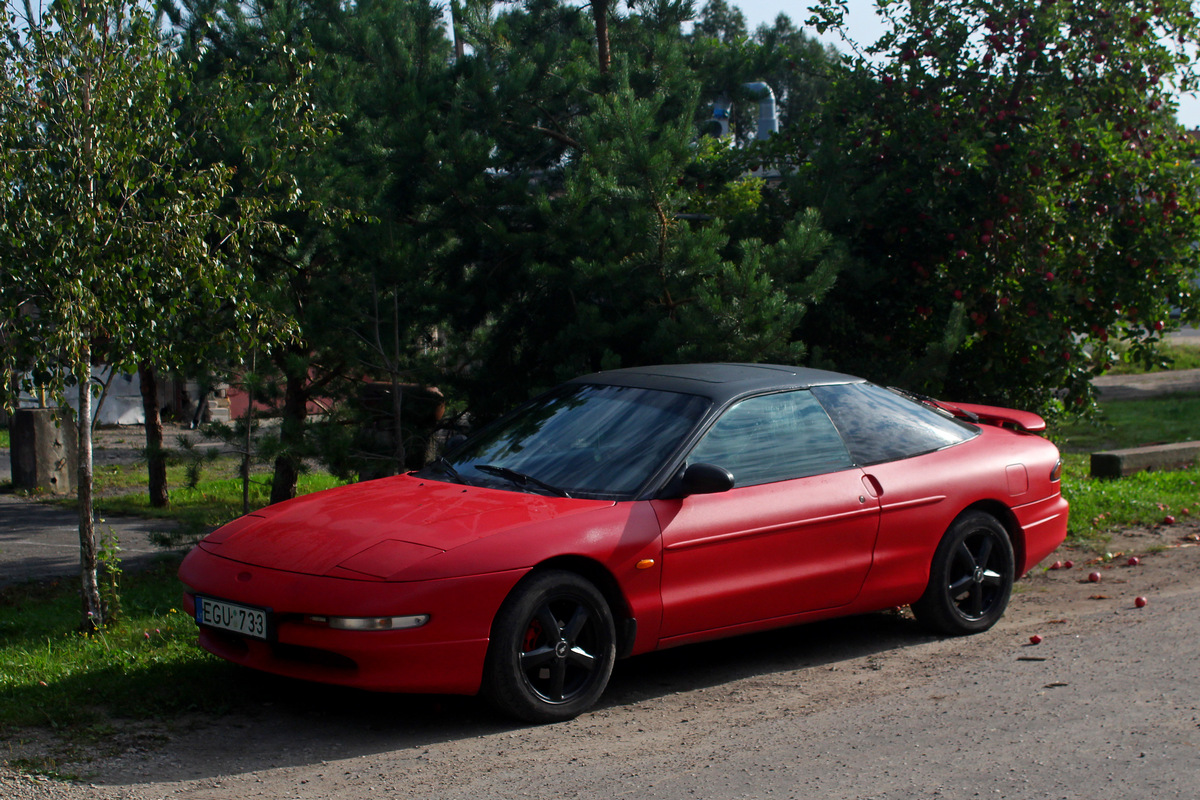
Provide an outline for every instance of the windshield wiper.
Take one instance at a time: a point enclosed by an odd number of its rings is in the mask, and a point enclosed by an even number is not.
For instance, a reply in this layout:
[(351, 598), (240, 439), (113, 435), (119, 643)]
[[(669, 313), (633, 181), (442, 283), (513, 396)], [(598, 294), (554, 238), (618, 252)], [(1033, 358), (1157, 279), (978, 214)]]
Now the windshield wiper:
[(430, 463), (429, 466), (436, 468), (443, 472), (453, 480), (453, 481), (467, 485), (470, 485), (468, 481), (461, 476), (448, 460), (443, 457), (439, 457), (438, 459)]
[(896, 387), (886, 387), (892, 391), (952, 417), (966, 419), (973, 423), (979, 423), (980, 419), (975, 413), (943, 402), (930, 396)]
[(556, 495), (566, 498), (570, 498), (568, 492), (560, 488), (544, 482), (534, 477), (507, 467), (484, 464), (473, 465), (476, 470), (503, 477), (521, 486), (532, 484)]

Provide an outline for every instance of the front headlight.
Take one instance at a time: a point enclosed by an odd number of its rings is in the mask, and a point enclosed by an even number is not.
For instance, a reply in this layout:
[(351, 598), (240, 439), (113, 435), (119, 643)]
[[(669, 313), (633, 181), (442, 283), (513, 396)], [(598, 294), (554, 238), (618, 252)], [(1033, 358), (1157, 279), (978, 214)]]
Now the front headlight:
[(312, 624), (323, 625), (333, 629), (362, 631), (383, 630), (396, 630), (417, 628), (426, 624), (431, 616), (427, 614), (386, 617), (341, 617), (318, 615), (310, 615), (305, 617), (305, 621)]

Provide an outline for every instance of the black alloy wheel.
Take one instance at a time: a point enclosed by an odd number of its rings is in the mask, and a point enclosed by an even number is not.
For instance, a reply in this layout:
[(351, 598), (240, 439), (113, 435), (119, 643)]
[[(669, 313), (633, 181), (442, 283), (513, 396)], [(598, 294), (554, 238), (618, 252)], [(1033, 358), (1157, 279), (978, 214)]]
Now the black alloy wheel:
[(615, 661), (615, 627), (611, 611), (603, 595), (591, 583), (575, 573), (556, 570), (531, 574), (518, 585), (504, 602), (495, 619), (485, 667), (484, 692), (499, 709), (524, 721), (540, 723), (569, 720), (591, 707), (605, 690)]
[(911, 607), (914, 614), (921, 623), (935, 632), (954, 635), (977, 633), (989, 629), (1002, 617), (1010, 598), (1014, 581), (1014, 552), (1006, 529), (995, 517), (979, 511), (968, 511), (958, 517), (941, 540), (933, 558), (929, 582), (921, 599)]

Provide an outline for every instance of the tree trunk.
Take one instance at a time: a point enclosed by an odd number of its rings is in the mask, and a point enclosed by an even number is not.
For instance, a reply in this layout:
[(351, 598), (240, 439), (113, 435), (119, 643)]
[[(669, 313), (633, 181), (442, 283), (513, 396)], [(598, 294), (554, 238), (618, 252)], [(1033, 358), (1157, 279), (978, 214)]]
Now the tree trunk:
[(156, 370), (147, 362), (139, 364), (138, 371), (143, 405), (148, 475), (149, 499), (151, 507), (162, 508), (169, 504), (169, 497), (166, 472), (166, 458), (163, 446), (163, 430), (159, 407), (159, 394)]
[(451, 12), (451, 26), (454, 44), (455, 61), (461, 61), (464, 55), (464, 45), (461, 32), (461, 24), (463, 12), (463, 5), (452, 0), (450, 4)]
[(272, 504), (291, 499), (296, 496), (297, 484), (302, 462), (301, 454), (304, 444), (308, 397), (306, 372), (298, 375), (288, 374), (285, 385), (284, 405), (282, 411), (280, 430), (281, 453), (276, 457), (270, 500)]
[(406, 452), (403, 428), (403, 388), (397, 375), (393, 374), (392, 379), (392, 405), (393, 419), (392, 423), (393, 443), (393, 460), (394, 466), (391, 474), (403, 474), (406, 470)]
[(607, 74), (610, 66), (611, 56), (607, 15), (610, 0), (593, 0), (592, 4), (597, 41), (598, 55), (598, 67), (601, 74)]
[(399, 374), (401, 359), (399, 292), (393, 293), (393, 348), (391, 372), (393, 415), (393, 448), (394, 470), (391, 474), (403, 474), (406, 470), (406, 454), (403, 427), (403, 389)]
[(85, 344), (82, 352), (78, 388), (79, 411), (78, 416), (77, 481), (81, 578), (82, 615), (81, 630), (93, 633), (105, 624), (104, 613), (98, 585), (97, 540), (94, 526), (93, 505), (93, 466), (91, 397), (90, 393), (91, 363), (91, 349)]

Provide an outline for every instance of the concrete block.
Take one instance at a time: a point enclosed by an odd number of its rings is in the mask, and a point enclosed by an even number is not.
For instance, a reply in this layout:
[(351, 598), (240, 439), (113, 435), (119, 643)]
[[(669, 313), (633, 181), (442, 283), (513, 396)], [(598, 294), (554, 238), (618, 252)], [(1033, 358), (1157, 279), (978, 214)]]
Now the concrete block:
[(1091, 477), (1119, 478), (1128, 476), (1141, 471), (1179, 469), (1195, 463), (1200, 459), (1200, 441), (1154, 445), (1093, 453), (1090, 459)]
[(39, 490), (53, 494), (69, 494), (74, 490), (77, 461), (77, 436), (75, 422), (68, 414), (56, 409), (18, 409), (13, 415), (10, 425), (12, 486), (16, 489)]

